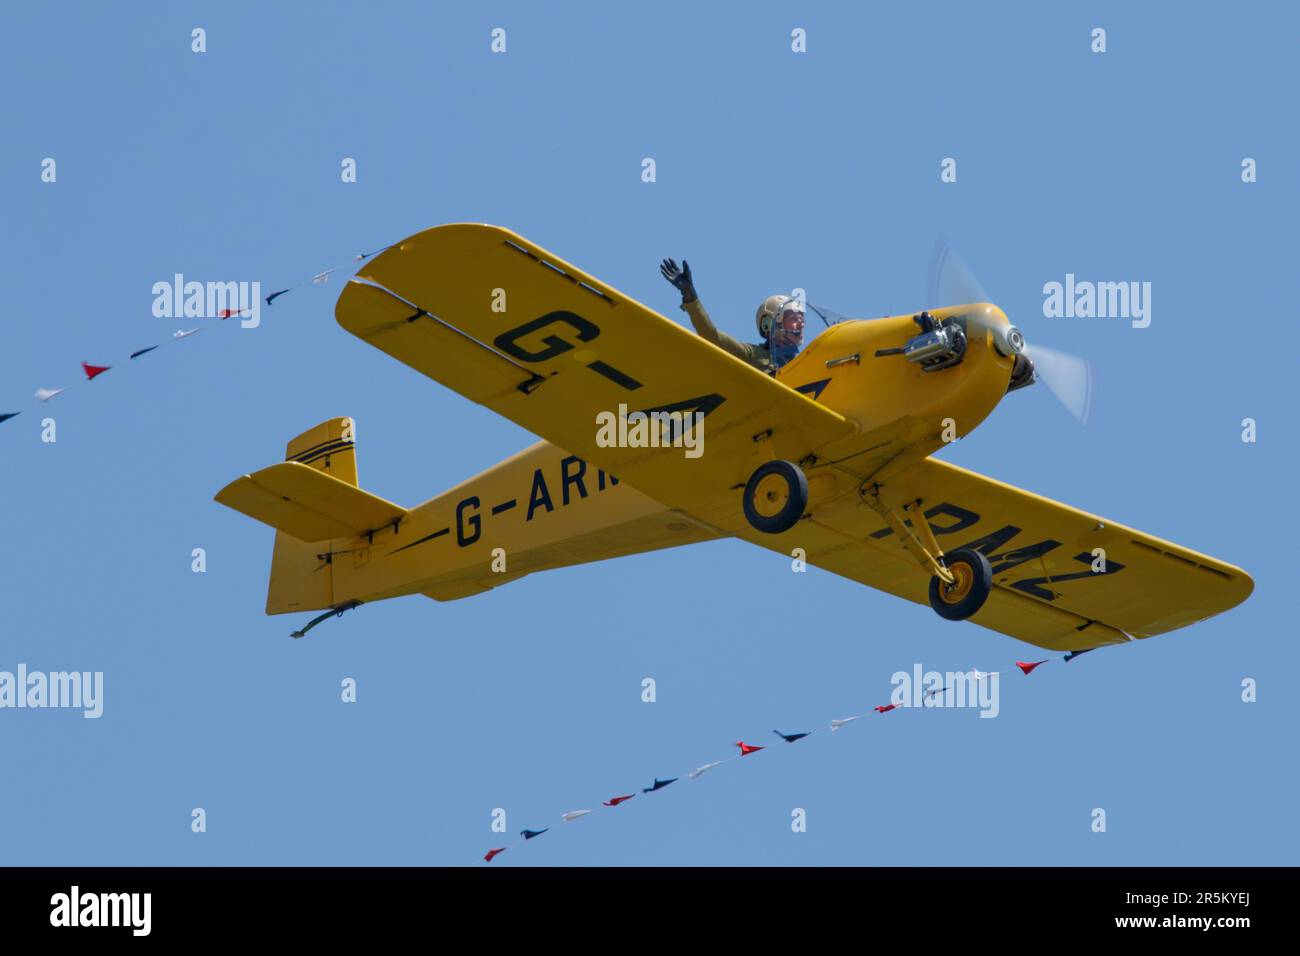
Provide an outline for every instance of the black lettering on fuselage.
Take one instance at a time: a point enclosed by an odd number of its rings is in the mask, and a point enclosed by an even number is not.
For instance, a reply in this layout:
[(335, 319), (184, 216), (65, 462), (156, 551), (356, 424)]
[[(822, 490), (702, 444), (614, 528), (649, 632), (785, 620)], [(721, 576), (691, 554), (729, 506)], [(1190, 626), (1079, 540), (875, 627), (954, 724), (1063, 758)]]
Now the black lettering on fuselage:
[[(471, 514), (466, 522), (465, 515), (466, 509), (471, 508), (477, 509), (481, 505), (477, 496), (470, 496), (459, 502), (456, 509), (456, 522), (457, 542), (460, 547), (465, 547), (477, 541), (481, 535), (481, 517), (476, 513)], [(472, 528), (472, 534), (468, 536), (465, 532), (466, 523)]]
[[(562, 504), (566, 505), (570, 504), (570, 485), (576, 485), (580, 499), (587, 497), (587, 491), (583, 480), (587, 466), (586, 462), (576, 456), (571, 455), (561, 460)], [(576, 471), (571, 474), (569, 470), (571, 465), (576, 465)]]
[(539, 467), (534, 474), (528, 509), (525, 521), (533, 521), (534, 513), (539, 506), (544, 506), (548, 513), (555, 510), (542, 471)]

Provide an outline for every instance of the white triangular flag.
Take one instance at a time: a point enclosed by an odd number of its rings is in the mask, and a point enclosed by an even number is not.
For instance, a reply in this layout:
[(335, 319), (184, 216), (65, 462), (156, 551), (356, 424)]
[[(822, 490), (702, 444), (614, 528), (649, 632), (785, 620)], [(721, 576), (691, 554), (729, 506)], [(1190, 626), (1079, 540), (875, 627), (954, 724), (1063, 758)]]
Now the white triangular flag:
[(832, 732), (836, 731), (846, 724), (861, 718), (858, 716), (852, 716), (848, 718), (838, 719), (832, 719), (830, 728)]
[(200, 327), (188, 330), (178, 330), (172, 334), (175, 339), (180, 339), (195, 334), (201, 330)]
[(695, 779), (707, 771), (721, 764), (723, 761), (716, 761), (703, 765), (688, 773), (688, 777), (691, 779)]
[(327, 280), (329, 276), (335, 269), (331, 269), (316, 275), (312, 279), (313, 284), (324, 284)]
[(583, 809), (585, 810), (579, 810), (567, 812), (562, 815), (562, 820), (566, 823), (591, 813), (591, 810)]
[(43, 402), (47, 401), (64, 391), (64, 388), (49, 389), (45, 388), (38, 388), (35, 393), (36, 398)]

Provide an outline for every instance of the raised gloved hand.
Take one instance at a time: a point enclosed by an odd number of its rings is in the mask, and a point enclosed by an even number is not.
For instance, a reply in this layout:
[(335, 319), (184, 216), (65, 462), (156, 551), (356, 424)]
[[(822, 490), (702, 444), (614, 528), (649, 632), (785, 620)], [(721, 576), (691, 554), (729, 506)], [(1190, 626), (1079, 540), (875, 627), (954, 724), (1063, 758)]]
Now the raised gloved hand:
[(692, 274), (688, 263), (684, 259), (680, 270), (673, 259), (669, 258), (662, 261), (660, 268), (661, 274), (676, 288), (681, 292), (683, 305), (688, 304), (698, 298), (693, 282)]

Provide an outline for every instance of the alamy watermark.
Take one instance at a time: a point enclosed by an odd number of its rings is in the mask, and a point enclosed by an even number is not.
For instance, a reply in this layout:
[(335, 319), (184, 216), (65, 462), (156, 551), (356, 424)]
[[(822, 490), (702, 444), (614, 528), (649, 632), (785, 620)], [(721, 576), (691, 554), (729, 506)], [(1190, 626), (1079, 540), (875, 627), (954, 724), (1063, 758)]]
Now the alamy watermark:
[(1085, 280), (1077, 282), (1074, 273), (1066, 273), (1065, 282), (1049, 281), (1043, 285), (1044, 302), (1043, 315), (1047, 318), (1128, 318), (1134, 328), (1147, 328), (1151, 321), (1151, 281), (1094, 282)]
[(50, 925), (54, 927), (117, 927), (130, 928), (134, 937), (148, 936), (151, 931), (151, 910), (152, 894), (148, 892), (112, 893), (83, 892), (78, 885), (72, 885), (68, 893), (55, 893), (51, 898)]
[(206, 318), (223, 319), (239, 316), (242, 328), (255, 328), (260, 324), (261, 286), (259, 281), (202, 282), (185, 280), (183, 274), (175, 273), (171, 282), (161, 281), (153, 283), (153, 316), (160, 318)]
[(901, 707), (950, 708), (979, 708), (981, 718), (995, 718), (1000, 711), (999, 672), (982, 672), (974, 669), (964, 672), (924, 671), (922, 663), (915, 663), (912, 672), (897, 671), (891, 676), (891, 684), (894, 688), (891, 697), (891, 704)]
[(617, 412), (603, 411), (597, 413), (595, 420), (597, 426), (596, 443), (599, 447), (644, 448), (674, 447), (684, 449), (685, 458), (699, 458), (704, 452), (704, 412), (668, 411), (661, 410), (628, 412), (626, 404), (620, 403)]
[(103, 672), (56, 672), (28, 671), (26, 663), (18, 663), (16, 672), (0, 671), (0, 708), (29, 709), (56, 708), (82, 709), (84, 718), (97, 720), (103, 713)]

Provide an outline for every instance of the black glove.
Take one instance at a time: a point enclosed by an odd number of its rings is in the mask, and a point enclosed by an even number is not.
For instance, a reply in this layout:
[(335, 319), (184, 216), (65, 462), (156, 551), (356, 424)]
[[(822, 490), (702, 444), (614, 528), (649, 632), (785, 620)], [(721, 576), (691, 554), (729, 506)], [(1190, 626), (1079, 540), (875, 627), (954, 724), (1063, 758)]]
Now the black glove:
[(675, 262), (670, 258), (662, 261), (660, 268), (661, 274), (675, 287), (681, 292), (683, 306), (696, 300), (698, 296), (694, 287), (692, 274), (688, 263), (684, 259), (680, 270)]

